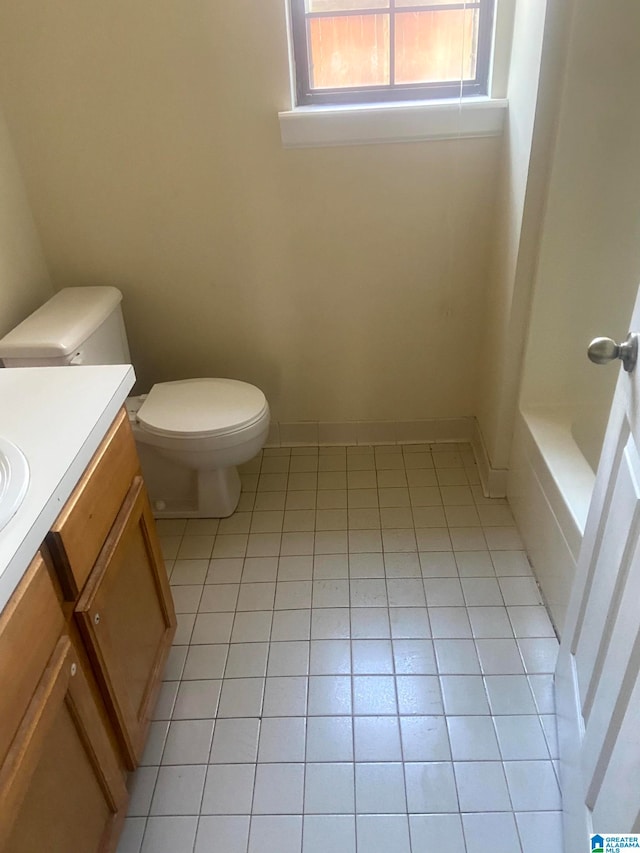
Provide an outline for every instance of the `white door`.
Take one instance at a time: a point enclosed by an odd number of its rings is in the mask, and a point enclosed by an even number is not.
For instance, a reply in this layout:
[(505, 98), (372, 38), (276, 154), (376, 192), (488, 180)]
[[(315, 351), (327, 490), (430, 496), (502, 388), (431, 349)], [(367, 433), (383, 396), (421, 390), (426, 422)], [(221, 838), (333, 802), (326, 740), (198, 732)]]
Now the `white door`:
[[(632, 373), (620, 371), (582, 545), (556, 671), (556, 693), (563, 801), (565, 853), (584, 853), (590, 851), (589, 834), (640, 833), (640, 365)], [(630, 328), (640, 332), (640, 291)]]

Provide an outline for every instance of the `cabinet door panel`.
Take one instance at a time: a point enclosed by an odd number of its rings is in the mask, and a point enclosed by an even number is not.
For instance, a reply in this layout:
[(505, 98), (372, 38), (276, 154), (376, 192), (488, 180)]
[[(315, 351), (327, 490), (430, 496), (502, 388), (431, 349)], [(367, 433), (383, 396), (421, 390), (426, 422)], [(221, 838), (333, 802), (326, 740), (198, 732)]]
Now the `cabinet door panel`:
[(175, 630), (175, 615), (168, 582), (155, 531), (155, 525), (142, 479), (139, 475), (134, 481), (76, 607), (76, 617), (122, 747), (127, 767), (134, 769), (140, 759), (163, 668)]
[(116, 418), (48, 535), (47, 543), (54, 557), (66, 597), (73, 601), (83, 587), (131, 484), (132, 479), (139, 470), (139, 464), (133, 436), (126, 412), (122, 410)]
[(58, 602), (55, 588), (42, 555), (39, 551), (0, 617), (0, 740), (0, 766), (3, 761), (64, 627), (64, 617)]
[(32, 853), (37, 850), (45, 850), (49, 853), (68, 853), (72, 850), (94, 853), (113, 850), (125, 812), (127, 793), (122, 773), (79, 659), (69, 638), (64, 635), (58, 643), (0, 772), (0, 852), (5, 853)]

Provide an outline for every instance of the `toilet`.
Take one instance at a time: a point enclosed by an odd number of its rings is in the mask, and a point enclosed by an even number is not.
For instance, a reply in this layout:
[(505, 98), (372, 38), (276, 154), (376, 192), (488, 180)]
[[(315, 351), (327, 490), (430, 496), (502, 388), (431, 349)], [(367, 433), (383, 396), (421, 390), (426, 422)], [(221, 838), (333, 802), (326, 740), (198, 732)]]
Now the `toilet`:
[[(181, 517), (217, 518), (229, 516), (238, 504), (241, 486), (237, 467), (252, 458), (263, 448), (271, 421), (268, 403), (261, 389), (242, 381), (220, 378), (196, 378), (155, 384), (147, 394), (127, 399), (126, 404), (155, 515), (160, 518)], [(117, 364), (130, 364), (129, 348), (121, 308), (122, 294), (117, 288), (105, 286), (63, 288), (0, 341), (0, 357), (5, 367)]]

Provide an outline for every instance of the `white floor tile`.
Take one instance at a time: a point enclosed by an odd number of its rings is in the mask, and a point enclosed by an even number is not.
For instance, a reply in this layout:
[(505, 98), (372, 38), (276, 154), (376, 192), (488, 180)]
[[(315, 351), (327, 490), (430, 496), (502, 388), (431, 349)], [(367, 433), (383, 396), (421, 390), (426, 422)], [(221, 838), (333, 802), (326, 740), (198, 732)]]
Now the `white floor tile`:
[(302, 716), (306, 713), (307, 701), (307, 677), (270, 677), (266, 679), (264, 689), (263, 717), (279, 716)]
[(403, 752), (405, 762), (422, 761), (447, 761), (451, 759), (451, 755), (446, 724), (444, 716), (415, 716), (411, 717), (400, 717), (400, 722)]
[(475, 645), (472, 640), (458, 639), (438, 639), (433, 641), (439, 673), (445, 675), (455, 674), (468, 675), (480, 674), (480, 668)]
[(337, 853), (356, 853), (355, 817), (351, 815), (305, 815), (303, 826), (303, 842), (302, 853), (326, 853), (331, 850)]
[(176, 720), (201, 719), (213, 719), (219, 711), (219, 701), (222, 683), (220, 680), (203, 680), (199, 681), (183, 681), (180, 686), (177, 695), (172, 717)]
[(146, 745), (140, 762), (140, 766), (156, 766), (160, 764), (169, 727), (169, 721), (153, 721), (150, 725)]
[(558, 641), (554, 638), (537, 638), (533, 639), (520, 639), (517, 641), (524, 663), (526, 672), (531, 674), (542, 673), (553, 673), (555, 670), (559, 648)]
[(243, 814), (247, 815), (251, 813), (255, 773), (256, 767), (252, 764), (234, 764), (232, 765), (212, 765), (208, 767), (204, 790), (201, 813), (205, 815), (226, 815)]
[(349, 674), (351, 670), (351, 645), (349, 640), (311, 640), (310, 647), (309, 671), (310, 675), (330, 675)]
[(282, 763), (280, 764), (258, 764), (256, 771), (256, 777), (252, 812), (254, 815), (265, 814), (270, 815), (301, 814), (303, 805), (304, 773), (304, 763)]
[(311, 638), (314, 640), (329, 639), (348, 639), (350, 635), (350, 612), (348, 608), (323, 608), (311, 610)]
[(311, 609), (305, 609), (295, 610), (276, 610), (273, 614), (273, 621), (271, 633), (271, 641), (304, 641), (310, 639)]
[(357, 715), (376, 715), (397, 714), (397, 708), (395, 684), (393, 676), (353, 676), (353, 712)]
[(516, 716), (496, 716), (494, 720), (503, 760), (549, 759), (550, 757), (547, 745), (539, 719), (536, 715), (518, 715)]
[[(308, 709), (307, 713), (311, 716), (324, 715), (343, 715), (352, 713), (352, 703), (351, 680), (350, 676), (312, 676), (309, 678)], [(357, 713), (364, 713), (362, 710)]]
[(160, 768), (151, 805), (150, 814), (154, 816), (163, 815), (198, 815), (200, 811), (200, 804), (205, 780), (206, 766), (198, 765), (180, 765), (178, 766), (164, 766)]
[(275, 605), (274, 606), (276, 610), (297, 610), (311, 607), (312, 599), (312, 580), (304, 580), (302, 581), (278, 581), (276, 589)]
[(491, 718), (486, 716), (448, 716), (447, 721), (452, 753), (454, 761), (491, 761), (500, 759), (500, 753)]
[(406, 764), (405, 771), (408, 811), (414, 814), (458, 812), (458, 800), (452, 764), (448, 762), (435, 762), (430, 762)]
[(357, 763), (355, 767), (356, 775), (356, 811), (361, 814), (406, 814), (407, 808), (403, 768), (402, 763)]
[(300, 853), (302, 841), (302, 817), (287, 815), (254, 815), (251, 819), (248, 853)]
[(350, 763), (307, 763), (305, 772), (304, 809), (305, 814), (353, 814), (355, 809), (354, 790), (354, 765)]
[(267, 676), (299, 676), (308, 674), (309, 660), (309, 643), (301, 641), (289, 641), (285, 642), (272, 642), (270, 647), (267, 671)]
[(497, 715), (530, 714), (536, 714), (536, 706), (526, 676), (522, 675), (492, 675), (486, 677), (485, 681), (492, 714)]
[(346, 579), (329, 579), (325, 580), (313, 580), (313, 595), (312, 602), (313, 608), (336, 608), (349, 606), (349, 581)]
[(422, 639), (431, 637), (431, 632), (429, 622), (427, 607), (416, 607), (414, 608), (391, 608), (387, 611), (389, 615), (391, 628), (391, 634), (394, 639)]
[(432, 633), (434, 638), (443, 639), (466, 639), (472, 637), (467, 608), (465, 607), (430, 607), (428, 610)]
[(398, 706), (400, 715), (419, 715), (444, 713), (438, 676), (432, 675), (399, 675), (396, 680)]
[(231, 635), (231, 643), (256, 642), (268, 642), (271, 635), (272, 619), (274, 618), (274, 614), (272, 610), (260, 611), (236, 612)]
[(521, 849), (513, 813), (508, 812), (500, 813), (475, 813), (462, 815), (466, 844), (467, 853), (485, 853), (490, 850), (494, 853), (518, 853)]
[(140, 853), (143, 838), (146, 825), (146, 818), (142, 817), (127, 817), (124, 822), (122, 833), (120, 837), (117, 849), (117, 853)]
[(514, 811), (559, 811), (562, 807), (561, 797), (553, 766), (551, 761), (506, 761), (504, 766)]
[(465, 844), (460, 816), (456, 814), (418, 814), (409, 816), (412, 849), (418, 851), (428, 851), (434, 845), (434, 839), (437, 839), (438, 853), (465, 853)]
[(513, 631), (506, 608), (502, 606), (476, 606), (468, 608), (468, 614), (472, 629), (473, 635), (476, 639), (487, 639), (496, 638), (500, 639), (513, 637)]
[(507, 811), (511, 809), (511, 804), (503, 767), (501, 761), (465, 761), (455, 763), (455, 774), (460, 808), (461, 812), (486, 812)]
[(309, 555), (305, 556), (280, 556), (277, 577), (279, 582), (296, 581), (308, 581), (312, 579), (313, 575), (313, 557)]
[(216, 721), (210, 759), (211, 764), (252, 763), (256, 762), (260, 724), (257, 718), (235, 718), (231, 719), (220, 719)]
[(203, 613), (197, 615), (191, 638), (191, 645), (228, 643), (230, 640), (234, 616), (234, 613)]
[(195, 720), (173, 721), (170, 725), (162, 758), (162, 765), (169, 765), (206, 764), (209, 758), (214, 725), (213, 719), (209, 720)]
[(144, 766), (139, 768), (130, 778), (128, 786), (130, 796), (128, 812), (129, 817), (146, 816), (148, 815), (159, 770), (158, 766)]
[(553, 758), (557, 753), (552, 680), (558, 645), (506, 501), (483, 498), (470, 446), (361, 446), (272, 448), (243, 468), (241, 506), (228, 520), (169, 521), (161, 525), (180, 627), (169, 657), (142, 766), (133, 777), (130, 815), (119, 853), (140, 853), (143, 829), (146, 853), (253, 853), (401, 853), (416, 853), (437, 844), (442, 853), (534, 853), (542, 837), (552, 853), (560, 853), (559, 795)]
[(410, 845), (407, 816), (403, 815), (385, 814), (376, 815), (360, 814), (356, 817), (357, 825), (357, 841), (358, 849), (372, 853), (410, 853)]
[(491, 713), (482, 676), (472, 675), (443, 675), (440, 679), (443, 696), (445, 712), (450, 715), (487, 715)]
[(308, 717), (307, 724), (306, 759), (309, 762), (338, 762), (353, 761), (353, 722), (351, 717)]
[(267, 658), (269, 650), (269, 643), (236, 643), (230, 645), (224, 674), (226, 678), (239, 678), (262, 677), (266, 675)]
[(348, 579), (349, 575), (349, 559), (346, 553), (340, 553), (336, 554), (316, 554), (313, 558), (313, 580)]
[(391, 674), (394, 670), (394, 664), (391, 641), (387, 640), (352, 640), (351, 648), (353, 663), (353, 672), (357, 674), (370, 674), (374, 675)]
[(540, 848), (540, 839), (544, 838), (545, 847), (548, 853), (563, 853), (562, 830), (562, 814), (559, 810), (554, 812), (528, 812), (516, 814), (516, 820), (522, 843), (522, 853), (536, 853)]
[(250, 819), (248, 815), (239, 816), (231, 815), (223, 816), (202, 816), (199, 821), (194, 853), (246, 853), (248, 841)]
[(273, 717), (263, 719), (260, 728), (260, 734), (258, 756), (258, 763), (280, 763), (301, 762), (305, 761), (306, 717)]
[(460, 581), (454, 578), (425, 578), (424, 583), (426, 595), (426, 600), (429, 607), (435, 607), (444, 606), (448, 607), (461, 606), (465, 604), (462, 592)]
[(173, 817), (151, 817), (147, 822), (142, 849), (142, 853), (192, 853), (198, 822), (198, 817)]
[(223, 684), (218, 711), (218, 717), (260, 717), (265, 679), (259, 678), (240, 678), (238, 679), (225, 679)]
[(210, 645), (193, 645), (189, 647), (182, 676), (186, 680), (206, 680), (221, 679), (223, 675), (227, 657), (228, 647), (227, 643)]
[(476, 645), (483, 675), (490, 675), (516, 675), (524, 672), (521, 656), (515, 640), (509, 639), (481, 639), (476, 641)]
[(371, 717), (355, 717), (353, 721), (354, 727), (354, 738), (355, 760), (359, 762), (372, 761), (403, 761), (398, 720), (396, 716), (378, 717)]

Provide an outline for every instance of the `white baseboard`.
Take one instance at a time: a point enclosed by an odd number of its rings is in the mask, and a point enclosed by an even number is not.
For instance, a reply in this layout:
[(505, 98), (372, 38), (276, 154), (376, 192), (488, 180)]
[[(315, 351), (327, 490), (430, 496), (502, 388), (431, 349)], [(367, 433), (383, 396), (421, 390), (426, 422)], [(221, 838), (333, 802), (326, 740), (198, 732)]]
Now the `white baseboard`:
[(507, 481), (508, 469), (500, 469), (492, 468), (489, 457), (478, 421), (474, 418), (472, 422), (472, 435), (470, 440), (476, 459), (480, 479), (484, 495), (493, 498), (505, 498), (507, 493)]
[(455, 418), (403, 421), (307, 422), (272, 422), (266, 446), (273, 447), (347, 445), (367, 445), (454, 442), (471, 442), (475, 420), (470, 417)]

